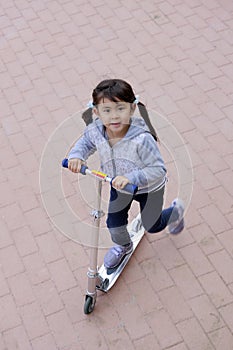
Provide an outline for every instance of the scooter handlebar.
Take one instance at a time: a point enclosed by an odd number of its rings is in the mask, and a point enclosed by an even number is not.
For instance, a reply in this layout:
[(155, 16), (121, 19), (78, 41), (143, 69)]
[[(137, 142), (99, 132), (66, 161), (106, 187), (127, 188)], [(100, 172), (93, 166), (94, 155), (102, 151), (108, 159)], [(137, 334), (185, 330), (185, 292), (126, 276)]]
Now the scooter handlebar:
[[(129, 193), (134, 194), (137, 192), (138, 188), (136, 185), (132, 184), (127, 184), (124, 188), (123, 190)], [(82, 175), (86, 175), (86, 170), (89, 168), (85, 165), (82, 165), (80, 171), (80, 172)], [(62, 165), (63, 167), (68, 168), (68, 160), (66, 157), (64, 160), (63, 158)], [(112, 186), (113, 177), (112, 179), (106, 177), (109, 182), (110, 182), (111, 186)]]

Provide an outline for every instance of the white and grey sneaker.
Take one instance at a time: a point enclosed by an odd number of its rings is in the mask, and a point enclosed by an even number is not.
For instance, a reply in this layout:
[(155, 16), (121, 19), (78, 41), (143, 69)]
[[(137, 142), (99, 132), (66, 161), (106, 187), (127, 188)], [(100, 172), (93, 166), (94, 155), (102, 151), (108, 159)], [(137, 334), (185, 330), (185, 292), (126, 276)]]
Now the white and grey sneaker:
[(184, 217), (183, 219), (184, 211), (184, 204), (182, 200), (178, 198), (177, 198), (175, 199), (174, 199), (171, 205), (171, 207), (173, 207), (177, 209), (178, 215), (178, 219), (172, 222), (168, 225), (168, 229), (171, 234), (177, 234), (181, 232), (184, 228)]
[(126, 246), (122, 246), (118, 245), (114, 246), (108, 250), (104, 257), (104, 264), (107, 269), (112, 269), (118, 266), (121, 262), (125, 256), (133, 251), (133, 243), (132, 241)]

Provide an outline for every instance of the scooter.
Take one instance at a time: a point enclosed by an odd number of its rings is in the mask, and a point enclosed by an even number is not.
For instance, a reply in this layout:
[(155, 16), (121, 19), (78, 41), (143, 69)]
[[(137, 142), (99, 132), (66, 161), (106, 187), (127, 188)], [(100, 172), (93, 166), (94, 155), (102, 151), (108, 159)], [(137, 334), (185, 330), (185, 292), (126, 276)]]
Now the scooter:
[[(89, 175), (95, 177), (97, 180), (97, 194), (95, 206), (91, 213), (93, 217), (94, 223), (92, 237), (92, 243), (90, 249), (90, 260), (87, 274), (88, 280), (87, 290), (85, 298), (84, 309), (84, 314), (90, 314), (94, 309), (97, 297), (97, 290), (104, 292), (108, 292), (116, 282), (142, 238), (145, 231), (142, 225), (140, 213), (138, 214), (134, 220), (127, 226), (133, 244), (133, 248), (132, 252), (126, 255), (119, 264), (118, 266), (112, 269), (107, 269), (103, 264), (99, 269), (97, 265), (98, 255), (98, 246), (100, 231), (100, 219), (104, 216), (104, 212), (101, 209), (102, 182), (109, 182), (112, 186), (112, 179), (105, 174), (99, 171), (89, 169), (86, 165), (82, 165), (80, 173), (83, 175)], [(134, 195), (137, 191), (137, 186), (131, 184), (127, 184), (123, 190)], [(68, 159), (65, 158), (62, 162), (62, 167), (68, 168)]]

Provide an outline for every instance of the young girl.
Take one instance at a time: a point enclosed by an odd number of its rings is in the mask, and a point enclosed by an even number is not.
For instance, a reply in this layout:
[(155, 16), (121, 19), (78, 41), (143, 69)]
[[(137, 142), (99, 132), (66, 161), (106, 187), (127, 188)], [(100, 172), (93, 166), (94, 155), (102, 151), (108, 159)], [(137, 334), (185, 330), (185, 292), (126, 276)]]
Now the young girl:
[[(105, 268), (114, 268), (121, 262), (125, 255), (132, 251), (133, 245), (127, 230), (128, 218), (128, 212), (133, 200), (138, 201), (140, 206), (142, 225), (148, 233), (155, 233), (164, 229), (168, 225), (169, 233), (176, 234), (182, 231), (184, 227), (184, 221), (183, 217), (184, 209), (182, 201), (175, 199), (169, 208), (162, 210), (163, 204), (164, 189), (166, 181), (166, 170), (157, 143), (157, 135), (151, 123), (145, 106), (137, 100), (131, 86), (125, 81), (118, 79), (110, 79), (100, 82), (94, 90), (92, 95), (93, 101), (88, 110), (83, 113), (83, 118), (87, 125), (83, 135), (71, 150), (68, 157), (68, 167), (73, 172), (80, 172), (81, 165), (97, 150), (100, 156), (101, 170), (109, 176), (114, 178), (112, 182), (107, 220), (107, 226), (110, 232), (112, 240), (116, 245), (109, 249), (104, 258)], [(129, 182), (138, 186), (138, 192), (134, 195), (124, 192), (124, 188)], [(138, 105), (141, 117), (134, 116), (136, 105)], [(92, 116), (93, 112), (97, 117), (93, 122)]]

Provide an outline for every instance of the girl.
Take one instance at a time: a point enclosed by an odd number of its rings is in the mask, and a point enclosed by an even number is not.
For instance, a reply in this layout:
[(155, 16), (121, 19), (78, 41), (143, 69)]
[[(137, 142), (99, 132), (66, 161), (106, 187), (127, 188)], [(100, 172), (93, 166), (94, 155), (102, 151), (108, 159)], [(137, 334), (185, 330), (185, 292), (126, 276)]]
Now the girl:
[[(151, 123), (145, 106), (136, 98), (131, 86), (125, 81), (118, 79), (111, 79), (100, 82), (94, 90), (92, 95), (93, 101), (88, 110), (83, 113), (83, 118), (87, 125), (83, 135), (71, 150), (68, 157), (68, 167), (73, 172), (80, 172), (81, 165), (97, 150), (100, 157), (101, 168), (103, 172), (114, 178), (112, 182), (107, 220), (107, 226), (110, 232), (112, 240), (116, 245), (108, 250), (104, 258), (105, 268), (114, 268), (121, 262), (125, 255), (132, 251), (133, 245), (127, 230), (128, 218), (128, 212), (133, 200), (139, 201), (142, 224), (146, 231), (150, 233), (155, 233), (164, 229), (168, 225), (169, 233), (176, 234), (182, 231), (184, 227), (184, 221), (183, 217), (184, 209), (182, 201), (177, 199), (173, 201), (169, 208), (162, 210), (164, 191), (166, 180), (166, 169), (157, 145), (157, 135)], [(129, 182), (138, 186), (138, 192), (134, 195), (124, 192), (124, 188)], [(134, 116), (136, 105), (138, 105), (141, 117)], [(93, 112), (97, 117), (93, 122), (92, 116)]]

